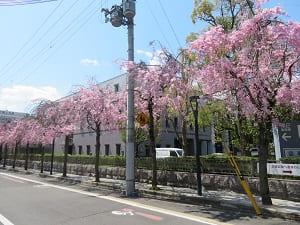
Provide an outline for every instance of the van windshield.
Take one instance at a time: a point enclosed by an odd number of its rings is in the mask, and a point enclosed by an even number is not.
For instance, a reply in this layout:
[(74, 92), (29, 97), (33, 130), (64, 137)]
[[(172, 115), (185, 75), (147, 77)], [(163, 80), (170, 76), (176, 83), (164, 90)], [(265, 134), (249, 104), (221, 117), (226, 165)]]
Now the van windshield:
[(177, 150), (177, 154), (180, 156), (182, 156), (182, 150)]

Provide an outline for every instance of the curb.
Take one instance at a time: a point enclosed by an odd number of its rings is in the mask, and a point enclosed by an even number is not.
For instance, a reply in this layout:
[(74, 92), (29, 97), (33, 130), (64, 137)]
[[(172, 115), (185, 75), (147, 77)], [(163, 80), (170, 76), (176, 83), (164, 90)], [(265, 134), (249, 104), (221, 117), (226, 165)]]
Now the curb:
[[(189, 204), (198, 205), (212, 205), (220, 208), (224, 208), (224, 207), (242, 211), (255, 214), (255, 212), (252, 205), (247, 206), (245, 205), (223, 200), (210, 199), (202, 196), (192, 196), (176, 194), (168, 191), (158, 191), (140, 188), (141, 189), (137, 189), (138, 197), (142, 197), (163, 200), (178, 202)], [(93, 181), (84, 181), (73, 179), (70, 177), (58, 177), (51, 175), (45, 175), (48, 177), (55, 178), (59, 180), (63, 180), (67, 181), (71, 183), (77, 183), (89, 187), (99, 188), (103, 188), (111, 190), (115, 190), (124, 193), (124, 188), (120, 185), (116, 185), (112, 183), (107, 183), (103, 182), (97, 183)], [(275, 207), (271, 208), (273, 206), (268, 206), (268, 208), (263, 208), (265, 207), (260, 206), (260, 210), (262, 211), (262, 214), (268, 217), (273, 217), (293, 220), (300, 221), (300, 214), (293, 213), (289, 213), (281, 212), (277, 211)]]

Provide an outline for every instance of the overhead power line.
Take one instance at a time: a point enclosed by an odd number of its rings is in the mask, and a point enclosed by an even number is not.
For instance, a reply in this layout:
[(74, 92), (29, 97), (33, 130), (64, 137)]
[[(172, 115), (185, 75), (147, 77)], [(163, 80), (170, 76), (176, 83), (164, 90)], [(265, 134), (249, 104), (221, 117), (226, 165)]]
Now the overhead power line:
[(81, 30), (88, 21), (93, 18), (93, 16), (100, 10), (97, 6), (96, 10), (92, 11), (88, 16), (69, 36), (57, 47), (55, 51), (48, 55), (48, 57), (43, 60), (38, 66), (25, 76), (24, 79), (21, 80), (21, 82), (23, 82), (27, 79), (34, 73), (43, 65), (58, 51), (66, 44), (70, 42), (68, 41), (73, 38), (76, 34), (77, 33)]
[[(74, 37), (77, 32), (95, 15), (95, 13), (99, 12), (99, 6), (95, 7), (92, 8), (92, 10), (88, 10), (94, 5), (95, 1), (93, 0), (79, 13), (79, 14), (75, 16), (71, 23), (64, 27), (60, 33), (53, 39), (44, 48), (31, 58), (29, 62), (24, 65), (26, 65), (34, 63), (44, 55), (49, 52), (44, 59), (44, 60), (37, 64), (38, 65), (28, 73), (25, 75), (23, 79), (21, 77), (20, 82), (24, 82), (27, 79), (33, 74), (43, 65), (59, 50), (66, 44), (70, 42), (67, 42), (73, 37)], [(6, 80), (1, 83), (2, 86), (8, 82), (10, 80)], [(18, 75), (20, 73), (14, 73), (12, 76)], [(20, 67), (18, 71), (20, 71)], [(23, 66), (22, 69), (24, 68)]]
[(170, 50), (171, 51), (173, 52), (172, 46), (171, 45), (167, 38), (166, 39), (165, 33), (164, 33), (162, 28), (161, 27), (159, 22), (152, 9), (148, 1), (149, 0), (146, 0), (146, 2), (148, 6), (147, 8), (148, 8), (158, 28), (163, 37), (167, 44)]
[(163, 12), (167, 20), (172, 31), (174, 36), (175, 36), (175, 38), (180, 48), (181, 46), (181, 45), (177, 35), (174, 29), (168, 16), (160, 0), (158, 0), (158, 1)]
[(0, 6), (13, 6), (22, 5), (33, 4), (42, 3), (56, 1), (58, 0), (1, 0), (0, 2)]
[[(33, 64), (44, 55), (49, 51), (53, 50), (57, 44), (58, 41), (70, 32), (72, 31), (72, 30), (80, 21), (82, 19), (86, 16), (84, 13), (88, 11), (89, 9), (95, 2), (96, 1), (92, 0), (79, 14), (75, 16), (73, 20), (58, 33), (52, 40), (48, 42), (46, 46), (39, 51), (34, 55), (25, 63), (14, 72), (14, 74), (19, 74), (19, 72), (23, 71), (25, 67), (29, 65), (29, 64)], [(93, 12), (89, 12), (87, 15), (89, 15)]]
[[(32, 44), (30, 48), (26, 51), (19, 57), (18, 58), (15, 63), (10, 66), (10, 68), (14, 68), (16, 63), (17, 63), (24, 60), (25, 56), (27, 55), (40, 43), (42, 39), (44, 39), (49, 32), (67, 15), (71, 10), (74, 6), (79, 0), (76, 0), (76, 1), (72, 3), (70, 7), (52, 24), (41, 36), (36, 42)], [(4, 74), (8, 74), (9, 72), (9, 68), (8, 71)]]
[(28, 46), (28, 45), (36, 36), (39, 32), (41, 30), (51, 17), (57, 10), (61, 5), (63, 1), (63, 0), (60, 1), (60, 2), (52, 11), (42, 23), (39, 27), (34, 33), (23, 45), (18, 51), (9, 61), (5, 66), (0, 69), (0, 76), (1, 78), (1, 74), (6, 72), (7, 70), (7, 69), (11, 68), (10, 64), (14, 65), (17, 59), (19, 58), (17, 58), (23, 50), (24, 48)]

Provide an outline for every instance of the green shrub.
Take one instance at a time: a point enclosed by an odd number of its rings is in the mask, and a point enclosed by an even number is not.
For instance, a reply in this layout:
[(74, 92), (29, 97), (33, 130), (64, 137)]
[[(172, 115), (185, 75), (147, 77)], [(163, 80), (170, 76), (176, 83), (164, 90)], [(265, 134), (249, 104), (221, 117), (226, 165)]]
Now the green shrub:
[[(202, 167), (202, 172), (207, 173), (234, 174), (234, 170), (231, 165), (226, 155), (209, 155), (205, 156), (201, 156), (200, 159)], [(196, 163), (195, 156), (187, 156), (189, 157), (175, 158), (169, 158), (157, 159), (157, 169), (160, 170), (174, 171), (185, 172), (196, 172)], [(253, 157), (245, 156), (234, 156), (237, 163), (242, 174), (252, 176), (257, 176), (257, 163), (258, 159)], [(126, 165), (126, 158), (119, 156), (100, 156), (100, 166), (125, 167)], [(68, 164), (76, 164), (95, 165), (95, 156), (85, 155), (68, 155)], [(140, 158), (136, 158), (135, 163), (137, 169), (152, 169), (152, 157), (142, 157)], [(283, 163), (300, 163), (300, 157), (291, 157), (282, 159)], [(54, 161), (59, 163), (63, 163), (64, 159), (64, 154), (54, 154)], [(29, 161), (40, 161), (40, 154), (29, 154)], [(45, 154), (45, 162), (51, 162), (51, 154)], [(25, 154), (19, 154), (17, 159), (21, 160), (25, 160)], [(8, 158), (12, 159), (14, 155), (10, 154)]]
[(281, 160), (281, 162), (288, 164), (300, 164), (300, 156), (294, 156), (292, 157), (287, 157), (279, 159)]

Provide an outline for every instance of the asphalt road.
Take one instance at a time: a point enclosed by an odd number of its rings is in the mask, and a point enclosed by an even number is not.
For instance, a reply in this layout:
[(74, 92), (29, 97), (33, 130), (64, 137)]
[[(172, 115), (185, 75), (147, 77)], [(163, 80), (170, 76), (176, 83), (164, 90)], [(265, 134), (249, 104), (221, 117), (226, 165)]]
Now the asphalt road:
[(196, 206), (178, 203), (141, 198), (131, 199), (125, 198), (112, 191), (104, 190), (100, 191), (95, 189), (67, 183), (60, 181), (42, 178), (31, 175), (27, 175), (5, 171), (0, 171), (0, 224), (7, 225), (88, 225), (96, 224), (101, 225), (149, 225), (162, 224), (167, 225), (198, 224), (268, 224), (272, 225), (287, 224), (297, 224), (297, 222), (271, 218), (263, 219), (257, 219), (253, 214), (249, 216), (235, 210), (231, 211), (214, 208), (210, 206)]

